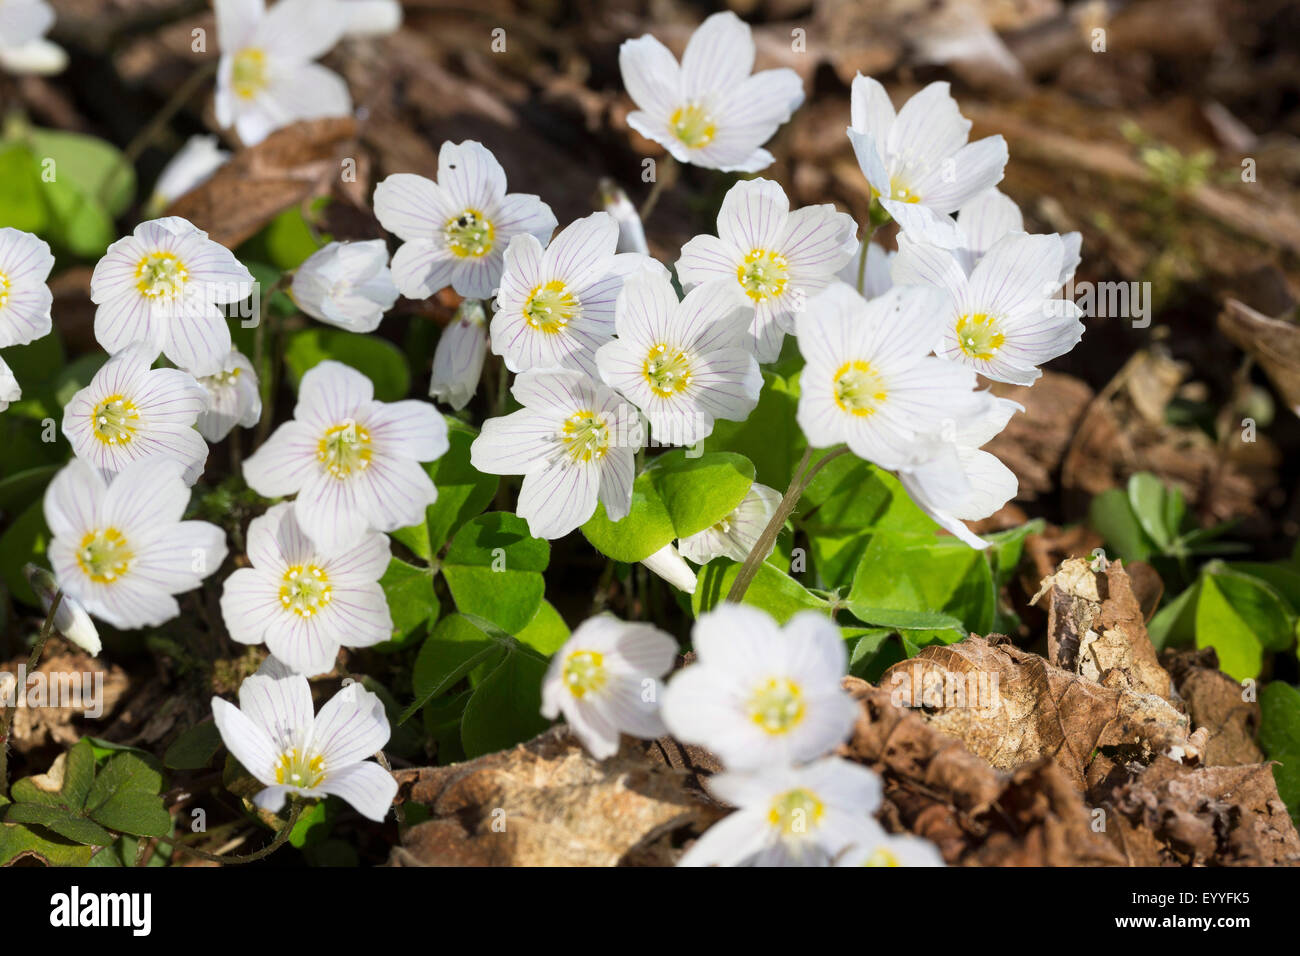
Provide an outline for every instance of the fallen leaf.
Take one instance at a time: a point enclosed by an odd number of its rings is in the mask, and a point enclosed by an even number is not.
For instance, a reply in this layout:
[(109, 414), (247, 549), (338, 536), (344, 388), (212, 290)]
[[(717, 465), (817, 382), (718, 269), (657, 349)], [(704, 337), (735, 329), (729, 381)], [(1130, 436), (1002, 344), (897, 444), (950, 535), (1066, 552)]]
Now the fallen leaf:
[(1195, 726), (1209, 730), (1202, 762), (1207, 766), (1234, 766), (1261, 763), (1266, 757), (1256, 742), (1261, 720), (1261, 711), (1257, 701), (1244, 699), (1242, 684), (1220, 671), (1216, 654), (1212, 646), (1202, 649), (1168, 650), (1163, 658), (1166, 666)]

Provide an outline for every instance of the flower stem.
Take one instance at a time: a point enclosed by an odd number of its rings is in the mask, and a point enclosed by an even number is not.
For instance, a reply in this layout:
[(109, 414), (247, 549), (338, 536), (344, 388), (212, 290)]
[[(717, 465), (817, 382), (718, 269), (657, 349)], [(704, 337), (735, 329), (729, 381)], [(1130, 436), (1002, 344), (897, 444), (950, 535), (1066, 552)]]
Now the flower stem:
[[(13, 704), (5, 707), (0, 717), (0, 796), (8, 796), (8, 764), (9, 734), (17, 703), (17, 696), (22, 690), (15, 685), (15, 698)], [(55, 617), (62, 601), (63, 595), (60, 589), (53, 597), (50, 607), (27, 664), (25, 673), (29, 675), (35, 671), (45, 646), (53, 631)]]
[(661, 162), (653, 185), (639, 212), (643, 224), (651, 215), (663, 193), (677, 179), (677, 170), (676, 161), (671, 155), (667, 155)]
[(743, 564), (726, 597), (727, 602), (739, 603), (774, 544), (779, 533), (811, 481), (824, 465), (848, 451), (847, 446), (839, 446), (826, 453), (815, 463), (809, 466), (813, 448), (807, 447), (776, 510)]
[(856, 286), (859, 294), (864, 296), (866, 266), (867, 258), (872, 237), (877, 227), (869, 219), (862, 240), (862, 254), (858, 265)]
[(180, 852), (196, 856), (202, 859), (228, 865), (241, 865), (258, 861), (270, 855), (282, 846), (289, 838), (302, 812), (303, 804), (295, 798), (288, 820), (277, 833), (273, 841), (258, 851), (244, 855), (224, 855), (211, 853), (179, 843), (168, 837), (157, 837), (158, 841), (172, 846), (174, 852)]
[[(276, 292), (286, 289), (291, 285), (294, 274), (293, 270), (281, 273), (272, 286), (261, 295), (254, 338), (254, 351), (252, 362), (255, 374), (259, 376), (259, 385), (263, 372), (263, 361), (266, 349), (266, 325), (272, 321), (270, 307), (272, 298)], [(278, 356), (272, 356), (271, 362), (267, 363), (262, 417), (258, 424), (254, 441), (254, 448), (260, 447), (269, 433), (273, 417), (279, 365)], [(279, 322), (275, 330), (277, 342), (279, 337)]]

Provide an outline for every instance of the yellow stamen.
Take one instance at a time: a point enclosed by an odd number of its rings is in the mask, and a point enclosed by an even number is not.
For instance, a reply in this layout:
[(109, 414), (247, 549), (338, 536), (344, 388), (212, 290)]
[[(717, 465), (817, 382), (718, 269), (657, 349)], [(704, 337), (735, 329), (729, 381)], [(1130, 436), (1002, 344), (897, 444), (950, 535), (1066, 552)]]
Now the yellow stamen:
[(798, 684), (786, 678), (772, 678), (756, 689), (749, 702), (749, 714), (754, 723), (769, 734), (774, 736), (788, 733), (803, 720), (806, 710), (802, 692)]
[(332, 588), (327, 573), (316, 564), (290, 566), (285, 572), (280, 589), (280, 602), (285, 611), (300, 617), (311, 617), (332, 602)]
[(669, 125), (672, 132), (685, 146), (692, 148), (700, 148), (708, 145), (716, 137), (717, 129), (710, 116), (701, 105), (691, 103), (678, 108), (670, 116)]
[(175, 299), (183, 292), (188, 276), (188, 270), (182, 261), (172, 252), (156, 251), (145, 255), (138, 263), (136, 271), (137, 287), (140, 293), (148, 298), (165, 301)]
[(789, 264), (787, 259), (778, 252), (762, 249), (754, 249), (747, 254), (737, 269), (738, 280), (749, 297), (756, 302), (780, 296), (785, 290), (789, 280)]
[(578, 315), (581, 307), (579, 301), (562, 280), (554, 279), (533, 288), (526, 300), (522, 311), (526, 322), (531, 328), (550, 334), (556, 334), (564, 330), (572, 319)]
[(369, 467), (373, 454), (370, 435), (365, 428), (350, 422), (346, 422), (330, 427), (318, 441), (317, 458), (323, 468), (336, 478), (342, 479), (350, 477), (354, 470), (363, 471)]
[(564, 683), (574, 697), (581, 698), (590, 692), (599, 690), (607, 681), (607, 672), (603, 662), (603, 655), (596, 651), (580, 650), (571, 653), (566, 657), (563, 668), (563, 677)]
[(844, 363), (834, 374), (832, 390), (835, 401), (841, 410), (860, 417), (873, 415), (887, 398), (887, 390), (880, 375), (868, 362), (856, 360)]
[(609, 429), (604, 420), (591, 410), (580, 410), (568, 417), (563, 424), (560, 437), (566, 447), (571, 462), (588, 462), (601, 459), (607, 451), (610, 441)]
[(771, 803), (768, 816), (769, 822), (784, 835), (795, 835), (807, 833), (818, 826), (825, 811), (824, 803), (812, 792), (800, 788), (788, 791), (776, 797)]
[(104, 399), (95, 405), (91, 414), (91, 422), (92, 434), (102, 443), (108, 445), (126, 445), (132, 441), (139, 426), (140, 415), (136, 405), (122, 394), (115, 394)]
[(448, 220), (444, 226), (444, 236), (447, 247), (456, 257), (476, 259), (485, 256), (492, 250), (495, 239), (495, 228), (482, 212), (474, 209), (466, 209), (459, 215)]
[(307, 789), (316, 787), (325, 776), (325, 766), (323, 756), (302, 753), (295, 747), (282, 754), (276, 766), (275, 773), (277, 783)]
[(660, 397), (669, 398), (684, 391), (690, 386), (692, 378), (692, 360), (690, 355), (681, 349), (671, 347), (665, 344), (659, 344), (650, 349), (643, 364), (643, 376), (653, 392)]
[(253, 98), (267, 87), (269, 83), (266, 54), (263, 50), (256, 48), (247, 48), (239, 52), (234, 58), (232, 65), (231, 83), (237, 97), (246, 100)]
[(983, 313), (975, 313), (961, 316), (956, 325), (956, 335), (960, 349), (969, 357), (981, 360), (988, 360), (993, 358), (1005, 342), (1005, 335), (999, 330), (996, 318)]
[(82, 538), (76, 553), (76, 560), (83, 573), (93, 581), (104, 584), (110, 584), (119, 579), (128, 572), (133, 556), (125, 536), (117, 528), (109, 527), (89, 532)]

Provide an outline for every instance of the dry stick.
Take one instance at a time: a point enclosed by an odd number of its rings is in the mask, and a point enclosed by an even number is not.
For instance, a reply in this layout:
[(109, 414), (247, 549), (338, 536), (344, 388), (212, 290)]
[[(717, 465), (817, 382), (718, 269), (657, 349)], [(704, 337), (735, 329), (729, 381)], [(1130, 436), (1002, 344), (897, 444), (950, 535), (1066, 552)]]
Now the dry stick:
[[(0, 720), (0, 796), (8, 796), (8, 762), (9, 734), (17, 703), (17, 696), (22, 690), (15, 685), (15, 696), (13, 704), (5, 707)], [(63, 595), (59, 589), (52, 600), (48, 613), (28, 661), (25, 673), (29, 675), (36, 670), (43, 650), (53, 630), (55, 617), (62, 601)]]
[(289, 838), (302, 812), (302, 803), (295, 800), (288, 820), (278, 832), (272, 842), (258, 851), (240, 856), (230, 856), (212, 853), (188, 846), (169, 837), (155, 837), (158, 842), (167, 844), (172, 847), (173, 853), (180, 852), (190, 854), (205, 860), (231, 865), (241, 865), (258, 861), (270, 855), (282, 846)]
[(813, 448), (806, 448), (792, 479), (775, 512), (747, 557), (726, 597), (727, 602), (739, 603), (775, 542), (778, 535), (812, 479), (825, 464), (848, 451), (847, 447), (841, 446), (830, 451), (809, 468), (809, 463)]
[(869, 220), (862, 239), (862, 254), (858, 266), (856, 287), (859, 294), (864, 296), (865, 279), (867, 258), (872, 237), (876, 228)]

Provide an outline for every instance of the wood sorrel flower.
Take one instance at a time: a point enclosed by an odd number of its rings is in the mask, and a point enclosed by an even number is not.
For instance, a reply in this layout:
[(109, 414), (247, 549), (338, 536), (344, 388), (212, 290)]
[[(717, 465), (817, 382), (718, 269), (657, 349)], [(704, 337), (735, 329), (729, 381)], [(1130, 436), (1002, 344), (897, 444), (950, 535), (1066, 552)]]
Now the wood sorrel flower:
[(217, 122), (224, 128), (234, 127), (245, 146), (259, 143), (271, 133), (300, 120), (349, 115), (351, 102), (346, 83), (334, 72), (314, 62), (338, 43), (348, 23), (348, 15), (338, 0), (280, 0), (267, 10), (263, 0), (214, 0), (220, 49), (215, 106)]
[(196, 425), (201, 435), (213, 443), (223, 440), (236, 425), (247, 428), (256, 424), (261, 416), (262, 406), (257, 377), (249, 359), (233, 348), (218, 372), (197, 379), (207, 396), (207, 404), (197, 418)]
[(465, 298), (460, 305), (453, 320), (442, 331), (435, 350), (429, 392), (430, 397), (443, 401), (458, 410), (466, 406), (477, 390), (488, 346), (487, 324), (484, 306), (481, 300)]
[(52, 327), (51, 314), (52, 294), (46, 282), (55, 260), (47, 243), (32, 234), (13, 228), (0, 228), (0, 348), (26, 344), (48, 334)]
[(806, 611), (795, 614), (783, 628), (764, 612), (739, 604), (724, 604), (698, 617), (691, 635), (698, 662), (675, 674), (662, 698), (663, 718), (673, 735), (684, 742), (698, 744), (715, 753), (729, 769), (749, 769), (801, 762), (820, 756), (845, 740), (857, 715), (857, 706), (841, 686), (848, 659), (840, 629), (822, 613)]
[(392, 272), (401, 295), (416, 299), (426, 298), (449, 284), (463, 297), (485, 299), (493, 295), (501, 281), (505, 250), (516, 235), (527, 234), (544, 243), (558, 224), (550, 208), (535, 195), (506, 193), (506, 174), (492, 153), (477, 141), (443, 144), (440, 150), (437, 183), (415, 174), (393, 174), (377, 185), (374, 196), (374, 213), (384, 227), (404, 241), (392, 259)]
[(768, 522), (774, 514), (782, 496), (780, 492), (755, 481), (744, 499), (726, 517), (700, 532), (679, 540), (678, 549), (683, 556), (701, 565), (723, 555), (737, 562), (744, 562), (759, 539)]
[(123, 471), (130, 463), (158, 456), (173, 459), (183, 466), (186, 484), (193, 484), (202, 472), (209, 448), (193, 426), (207, 405), (207, 394), (191, 375), (178, 369), (150, 367), (153, 356), (151, 347), (133, 346), (109, 359), (86, 387), (75, 393), (66, 406), (61, 427), (77, 456), (108, 476)]
[(381, 533), (367, 532), (356, 546), (330, 557), (321, 555), (299, 526), (292, 503), (280, 503), (249, 523), (246, 549), (251, 566), (237, 570), (226, 579), (221, 600), (222, 615), (232, 638), (244, 644), (265, 643), (273, 655), (295, 671), (309, 676), (331, 671), (340, 647), (368, 647), (391, 638), (393, 625), (385, 596), (378, 582), (391, 561), (388, 539)]
[(504, 271), (489, 335), (493, 352), (502, 356), (508, 368), (516, 372), (546, 368), (572, 368), (597, 379), (596, 350), (613, 338), (615, 330), (615, 303), (628, 275), (643, 269), (656, 271), (667, 281), (667, 270), (647, 256), (631, 253), (615, 254), (620, 230), (612, 215), (598, 211), (567, 226), (554, 237), (544, 250), (537, 238), (527, 234), (515, 236), (506, 251)]
[(627, 116), (631, 128), (664, 146), (679, 161), (724, 171), (754, 172), (765, 168), (775, 160), (763, 146), (803, 101), (804, 93), (798, 74), (786, 68), (751, 73), (756, 55), (751, 28), (730, 11), (710, 15), (692, 35), (680, 64), (660, 41), (648, 35), (622, 43), (618, 59), (625, 87), (639, 109)]
[(867, 847), (878, 848), (888, 837), (871, 815), (881, 803), (881, 780), (872, 770), (836, 757), (827, 757), (800, 767), (776, 764), (746, 772), (726, 771), (711, 776), (705, 785), (714, 797), (739, 809), (707, 830), (679, 861), (680, 866), (826, 866), (848, 854), (861, 859)]
[(605, 759), (618, 751), (620, 732), (652, 740), (666, 732), (659, 716), (656, 690), (660, 678), (671, 669), (678, 645), (672, 637), (649, 624), (624, 622), (610, 615), (602, 615), (584, 621), (554, 655), (542, 685), (542, 714), (552, 720), (562, 712), (572, 730), (596, 759)]
[(332, 794), (341, 798), (369, 820), (383, 821), (397, 791), (397, 782), (384, 768), (366, 759), (380, 751), (390, 738), (390, 728), (381, 699), (355, 682), (349, 682), (315, 714), (307, 677), (290, 672), (282, 662), (270, 657), (258, 672), (244, 681), (239, 688), (239, 707), (219, 697), (212, 698), (213, 719), (228, 750), (264, 788), (253, 797), (255, 806), (275, 813), (291, 793), (316, 800)]
[(307, 372), (301, 380), (294, 419), (281, 425), (244, 464), (243, 473), (250, 487), (267, 498), (297, 494), (295, 517), (302, 529), (322, 554), (333, 555), (359, 545), (368, 530), (390, 531), (418, 523), (438, 493), (421, 463), (439, 458), (449, 448), (446, 422), (431, 404), (413, 399), (386, 404), (373, 399), (373, 384), (365, 375), (339, 362), (325, 360)]
[(647, 270), (629, 276), (618, 298), (615, 320), (619, 338), (602, 346), (595, 357), (602, 379), (642, 409), (651, 425), (652, 435), (660, 444), (690, 445), (710, 435), (718, 418), (742, 422), (757, 404), (762, 382), (757, 362), (748, 347), (752, 311), (748, 300), (734, 283), (709, 283), (693, 290), (679, 303), (668, 276)]
[(471, 464), (478, 470), (492, 474), (523, 474), (516, 513), (527, 520), (533, 537), (558, 539), (590, 519), (600, 500), (609, 518), (617, 522), (629, 514), (631, 503), (635, 453), (642, 445), (641, 427), (635, 409), (609, 388), (577, 372), (558, 370), (520, 373), (511, 391), (524, 408), (509, 415), (488, 419), (471, 447)]
[(940, 290), (919, 286), (897, 287), (868, 303), (845, 284), (836, 284), (820, 295), (797, 321), (798, 344), (806, 363), (801, 375), (797, 421), (812, 447), (821, 448), (845, 442), (856, 455), (890, 469), (912, 463), (916, 438), (940, 431), (945, 420), (959, 420), (978, 410), (974, 373), (929, 355), (939, 338), (944, 296)]
[(787, 196), (779, 184), (763, 179), (737, 182), (725, 195), (717, 221), (718, 236), (700, 235), (686, 243), (675, 269), (686, 288), (714, 281), (738, 287), (754, 307), (751, 347), (760, 362), (772, 362), (778, 357), (786, 333), (794, 331), (794, 316), (805, 309), (809, 299), (827, 287), (857, 248), (855, 220), (828, 204), (806, 207), (790, 212)]
[(108, 483), (85, 462), (75, 459), (55, 476), (44, 497), (44, 516), (53, 536), (47, 552), (59, 587), (93, 615), (121, 629), (155, 626), (177, 617), (181, 611), (173, 595), (192, 590), (219, 568), (227, 553), (223, 530), (205, 521), (181, 521), (191, 494), (181, 475), (181, 464), (166, 458), (156, 457), (129, 464)]
[(332, 242), (308, 257), (295, 273), (291, 289), (294, 302), (305, 312), (321, 321), (356, 333), (366, 333), (376, 330), (386, 312), (391, 309), (399, 294), (389, 269), (387, 246), (383, 239), (355, 242)]
[(111, 355), (137, 344), (149, 346), (151, 361), (160, 351), (172, 362), (197, 377), (217, 372), (231, 350), (231, 337), (225, 316), (217, 305), (243, 301), (253, 290), (253, 277), (227, 248), (209, 239), (206, 233), (181, 217), (168, 217), (138, 224), (132, 235), (115, 241), (96, 265), (91, 281), (91, 299), (97, 306), (94, 323), (95, 338)]

